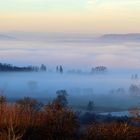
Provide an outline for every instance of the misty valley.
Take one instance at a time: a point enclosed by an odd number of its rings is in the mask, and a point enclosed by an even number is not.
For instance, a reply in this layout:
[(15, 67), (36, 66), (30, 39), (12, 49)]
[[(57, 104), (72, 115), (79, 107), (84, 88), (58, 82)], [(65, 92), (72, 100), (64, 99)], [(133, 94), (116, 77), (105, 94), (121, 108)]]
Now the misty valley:
[(94, 110), (97, 112), (106, 113), (124, 111), (126, 111), (133, 107), (139, 107), (140, 91), (140, 74), (139, 67), (140, 63), (139, 61), (140, 57), (138, 52), (140, 44), (138, 39), (140, 35), (138, 34), (111, 35), (96, 36), (88, 35), (46, 34), (35, 34), (18, 32), (20, 33), (9, 33), (9, 36), (1, 35), (0, 44), (0, 54), (1, 58), (0, 69), (0, 90), (1, 94), (7, 97), (9, 101), (14, 101), (17, 99), (25, 97), (31, 97), (39, 100), (43, 102), (51, 102), (56, 96), (56, 91), (63, 90), (67, 91), (69, 105), (76, 110), (84, 110), (89, 102), (93, 101), (95, 106)]
[(140, 0), (1, 0), (0, 3), (0, 140), (140, 140)]
[(108, 34), (100, 36), (55, 34), (23, 33), (9, 33), (9, 36), (0, 35), (0, 114), (0, 139), (3, 140), (65, 140), (94, 140), (126, 139), (131, 140), (139, 138), (140, 130), (139, 128), (140, 124), (139, 118), (140, 114), (140, 57), (139, 53), (140, 49), (140, 34), (130, 34), (118, 35)]
[(68, 104), (75, 110), (82, 111), (86, 111), (86, 108), (89, 102), (92, 101), (94, 102), (94, 111), (98, 113), (107, 113), (120, 112), (120, 115), (129, 115), (129, 112), (123, 114), (121, 113), (127, 111), (133, 107), (139, 107), (140, 99), (140, 87), (139, 83), (140, 81), (139, 77), (140, 73), (139, 70), (130, 70), (110, 69), (104, 66), (96, 66), (89, 69), (84, 70), (80, 69), (64, 69), (63, 66), (57, 66), (54, 69), (48, 68), (43, 64), (41, 66), (19, 67), (8, 64), (4, 64), (0, 63), (0, 78), (1, 76), (0, 85), (0, 94), (6, 96), (10, 102), (12, 102), (25, 97), (31, 97), (36, 99), (42, 102), (47, 103), (53, 101), (56, 96), (56, 91), (66, 90), (68, 97), (67, 95)]

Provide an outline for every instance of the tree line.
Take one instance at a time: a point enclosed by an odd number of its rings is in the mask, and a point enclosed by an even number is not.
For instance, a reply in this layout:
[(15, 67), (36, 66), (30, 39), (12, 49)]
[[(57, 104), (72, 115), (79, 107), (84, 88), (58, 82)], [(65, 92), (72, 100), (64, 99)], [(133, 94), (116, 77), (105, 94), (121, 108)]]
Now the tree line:
[[(42, 64), (40, 65), (42, 66), (32, 66), (34, 65), (19, 67), (20, 66), (15, 66), (11, 64), (4, 63), (0, 63), (0, 72), (36, 72), (43, 71), (47, 71), (47, 69), (46, 65)], [(102, 73), (107, 72), (107, 67), (103, 66), (95, 66), (97, 67), (92, 67), (89, 73), (91, 74), (98, 73)], [(62, 73), (64, 73), (64, 69), (62, 65), (57, 65), (56, 68), (56, 73), (64, 74)], [(74, 73), (81, 74), (83, 73), (82, 70), (76, 70), (72, 69), (74, 70), (68, 70), (68, 73)]]
[(46, 71), (47, 69), (45, 65), (43, 63), (40, 67), (36, 66), (32, 66), (20, 67), (9, 64), (4, 63), (0, 63), (0, 72), (28, 72), (37, 71), (35, 72), (40, 71)]

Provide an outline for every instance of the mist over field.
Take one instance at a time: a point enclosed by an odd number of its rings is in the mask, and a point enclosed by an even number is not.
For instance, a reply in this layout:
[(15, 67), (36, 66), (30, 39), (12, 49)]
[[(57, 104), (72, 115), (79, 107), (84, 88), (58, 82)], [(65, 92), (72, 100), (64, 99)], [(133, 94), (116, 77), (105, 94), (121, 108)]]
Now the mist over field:
[(140, 0), (5, 0), (1, 0), (0, 5), (0, 140), (140, 140)]
[(140, 40), (139, 42), (140, 34), (131, 34), (117, 35), (113, 34), (107, 35), (92, 35), (88, 34), (84, 35), (76, 34), (65, 34), (59, 33), (61, 34), (54, 33), (50, 34), (40, 33), (17, 33), (6, 33), (9, 35), (0, 35), (0, 58), (1, 62), (5, 62), (10, 63), (17, 65), (33, 65), (31, 64), (39, 65), (43, 62), (46, 66), (53, 67), (60, 64), (67, 68), (81, 68), (83, 69), (90, 68), (93, 66), (102, 65), (106, 66), (110, 68), (118, 68), (116, 69), (125, 68), (132, 69), (139, 68), (140, 63), (139, 60), (140, 59), (139, 52)]
[[(77, 35), (53, 34), (49, 35), (43, 34), (24, 33), (20, 34), (16, 33), (9, 33), (9, 35), (1, 35), (0, 44), (0, 59), (1, 63), (9, 63), (18, 66), (23, 66), (34, 65), (38, 66), (42, 64), (45, 64), (47, 68), (47, 72), (0, 72), (0, 88), (1, 94), (3, 94), (10, 98), (20, 98), (26, 96), (37, 98), (42, 100), (51, 101), (56, 95), (56, 91), (65, 89), (68, 93), (69, 104), (73, 105), (82, 106), (86, 105), (89, 100), (93, 100), (97, 106), (103, 106), (121, 108), (127, 108), (139, 104), (140, 93), (139, 89), (140, 63), (140, 57), (139, 53), (140, 49), (139, 34), (113, 35), (104, 35), (100, 36), (90, 35)], [(103, 73), (97, 73), (91, 74), (91, 68), (97, 66), (103, 66), (107, 67), (107, 72)], [(62, 65), (64, 70), (63, 74), (56, 73), (56, 65)], [(134, 94), (130, 91), (131, 85), (135, 85), (138, 90)], [(136, 75), (136, 78), (131, 78)]]

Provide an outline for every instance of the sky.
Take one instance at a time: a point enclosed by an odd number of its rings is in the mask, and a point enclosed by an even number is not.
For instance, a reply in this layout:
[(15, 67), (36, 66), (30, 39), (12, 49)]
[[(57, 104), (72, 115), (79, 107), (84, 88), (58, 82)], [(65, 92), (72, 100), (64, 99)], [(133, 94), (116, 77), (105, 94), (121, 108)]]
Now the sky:
[(49, 32), (66, 32), (99, 33), (121, 33), (140, 32), (140, 27), (139, 29), (140, 21), (140, 0), (0, 0), (0, 31), (26, 31)]

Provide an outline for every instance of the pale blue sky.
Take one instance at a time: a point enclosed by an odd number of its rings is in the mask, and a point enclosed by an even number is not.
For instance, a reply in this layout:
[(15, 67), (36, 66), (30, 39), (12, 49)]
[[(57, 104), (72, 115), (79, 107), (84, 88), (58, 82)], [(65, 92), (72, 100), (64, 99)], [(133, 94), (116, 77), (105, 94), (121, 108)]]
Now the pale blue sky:
[(75, 11), (84, 9), (87, 3), (87, 1), (85, 0), (2, 0), (4, 1), (0, 2), (0, 11), (6, 12), (10, 11), (9, 12), (39, 12), (46, 11), (46, 12), (50, 10), (59, 10), (57, 11), (61, 10), (66, 11), (64, 10), (68, 11), (67, 10), (73, 11), (73, 10)]
[(20, 11), (24, 12), (28, 12), (32, 11), (37, 12), (53, 10), (62, 11), (60, 10), (68, 11), (66, 10), (75, 11), (82, 10), (86, 9), (88, 5), (92, 5), (94, 9), (95, 8), (98, 8), (96, 7), (104, 5), (117, 6), (123, 5), (130, 8), (136, 8), (140, 6), (140, 0), (4, 0), (0, 2), (0, 11), (7, 12), (20, 12)]

